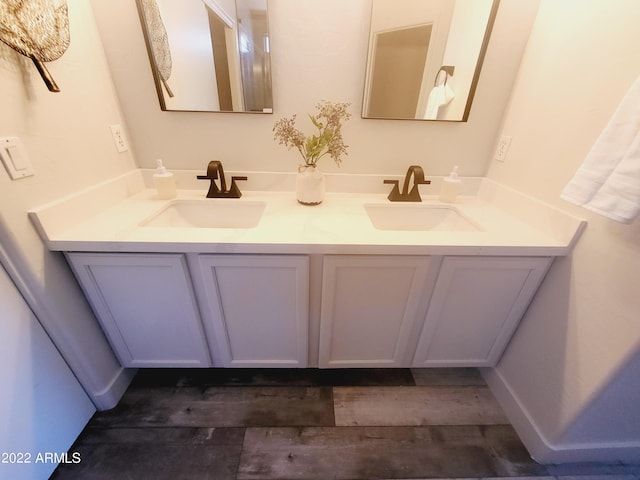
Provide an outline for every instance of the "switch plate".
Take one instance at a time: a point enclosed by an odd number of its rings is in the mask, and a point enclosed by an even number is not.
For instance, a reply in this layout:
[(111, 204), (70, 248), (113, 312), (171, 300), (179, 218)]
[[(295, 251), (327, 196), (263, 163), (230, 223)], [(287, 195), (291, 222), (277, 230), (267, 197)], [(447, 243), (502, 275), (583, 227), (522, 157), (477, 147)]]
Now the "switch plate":
[(497, 146), (495, 151), (494, 158), (496, 161), (503, 162), (506, 160), (506, 156), (512, 140), (511, 136), (502, 135), (500, 139)]
[(34, 175), (33, 169), (22, 143), (18, 137), (0, 137), (0, 158), (11, 178), (14, 180)]
[(120, 124), (116, 124), (114, 125), (110, 125), (112, 136), (117, 150), (120, 154), (129, 150), (127, 141), (124, 135), (124, 132)]

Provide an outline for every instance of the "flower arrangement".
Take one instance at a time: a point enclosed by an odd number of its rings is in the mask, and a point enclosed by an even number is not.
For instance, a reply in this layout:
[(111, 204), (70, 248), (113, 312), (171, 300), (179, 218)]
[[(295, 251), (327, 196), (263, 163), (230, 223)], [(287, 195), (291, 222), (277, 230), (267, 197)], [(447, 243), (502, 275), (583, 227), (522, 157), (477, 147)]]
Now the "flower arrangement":
[(312, 135), (308, 136), (295, 127), (296, 114), (289, 118), (282, 118), (275, 123), (273, 128), (274, 138), (280, 144), (290, 149), (294, 147), (299, 151), (307, 166), (315, 166), (320, 158), (328, 154), (340, 167), (341, 156), (347, 154), (346, 150), (348, 146), (344, 144), (341, 131), (342, 123), (350, 118), (351, 114), (346, 111), (351, 103), (334, 103), (322, 100), (315, 106), (318, 111), (316, 115), (309, 114), (309, 118), (318, 131)]

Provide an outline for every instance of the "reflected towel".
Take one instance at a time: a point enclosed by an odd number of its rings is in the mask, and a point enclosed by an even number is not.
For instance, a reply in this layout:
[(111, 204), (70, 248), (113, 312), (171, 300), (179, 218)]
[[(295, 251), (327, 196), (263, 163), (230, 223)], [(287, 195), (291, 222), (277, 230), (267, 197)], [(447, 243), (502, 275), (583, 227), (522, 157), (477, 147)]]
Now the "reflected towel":
[(451, 87), (446, 82), (440, 85), (434, 86), (429, 95), (424, 119), (436, 120), (440, 107), (449, 104), (455, 96), (455, 94)]
[(640, 77), (638, 77), (625, 96), (614, 114), (571, 181), (566, 186), (561, 194), (561, 198), (620, 222), (629, 223), (640, 214)]

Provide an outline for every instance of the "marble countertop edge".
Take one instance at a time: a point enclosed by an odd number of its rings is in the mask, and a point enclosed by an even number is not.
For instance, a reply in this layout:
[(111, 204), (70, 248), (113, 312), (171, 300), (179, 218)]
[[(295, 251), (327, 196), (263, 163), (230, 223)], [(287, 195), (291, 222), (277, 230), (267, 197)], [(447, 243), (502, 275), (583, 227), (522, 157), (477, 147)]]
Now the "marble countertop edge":
[[(113, 180), (31, 211), (30, 217), (49, 249), (57, 251), (73, 251), (292, 254), (360, 254), (561, 256), (569, 253), (584, 222), (544, 206), (522, 206), (523, 216), (518, 215), (516, 194), (511, 192), (495, 194), (500, 187), (493, 184), (483, 189), (511, 204), (509, 211), (501, 208), (479, 195), (462, 195), (453, 206), (462, 215), (481, 228), (477, 231), (400, 231), (380, 230), (374, 227), (364, 208), (364, 204), (391, 205), (383, 192), (329, 192), (322, 204), (315, 206), (299, 205), (292, 191), (244, 191), (243, 198), (223, 201), (240, 204), (264, 202), (265, 208), (259, 223), (253, 228), (156, 227), (143, 224), (176, 200), (214, 203), (220, 199), (205, 199), (203, 189), (180, 189), (175, 200), (159, 200), (154, 191), (143, 184), (140, 173), (131, 172)], [(452, 206), (440, 203), (435, 195), (424, 195), (422, 205), (436, 207)], [(526, 215), (536, 216), (536, 222), (526, 222)], [(559, 235), (555, 224), (563, 225)]]

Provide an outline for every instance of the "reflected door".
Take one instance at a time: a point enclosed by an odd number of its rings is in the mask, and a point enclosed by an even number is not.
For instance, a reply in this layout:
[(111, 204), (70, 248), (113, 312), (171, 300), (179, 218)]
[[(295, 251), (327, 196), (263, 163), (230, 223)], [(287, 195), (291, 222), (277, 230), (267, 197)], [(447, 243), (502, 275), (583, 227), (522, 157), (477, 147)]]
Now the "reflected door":
[(376, 33), (374, 39), (374, 49), (372, 75), (368, 116), (372, 117), (395, 118), (414, 118), (420, 93), (433, 24), (427, 24), (390, 31)]

